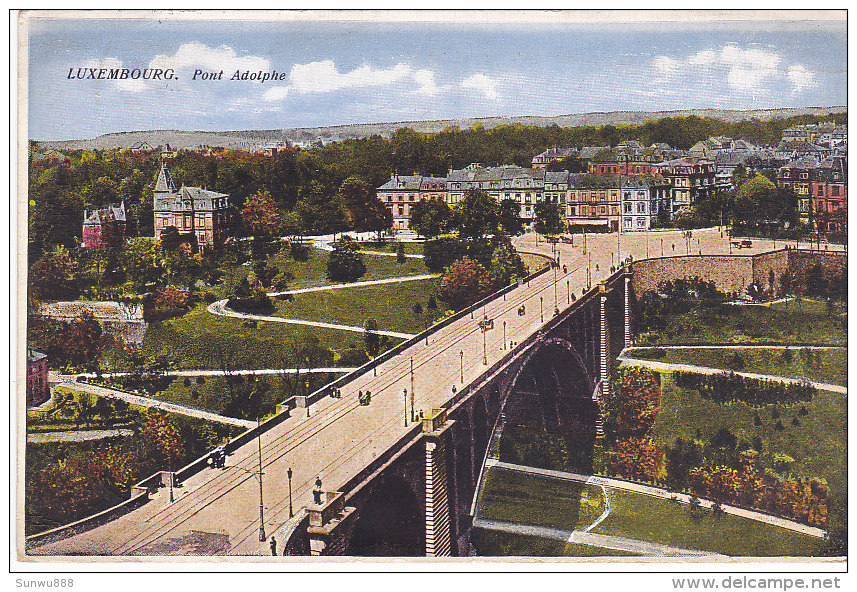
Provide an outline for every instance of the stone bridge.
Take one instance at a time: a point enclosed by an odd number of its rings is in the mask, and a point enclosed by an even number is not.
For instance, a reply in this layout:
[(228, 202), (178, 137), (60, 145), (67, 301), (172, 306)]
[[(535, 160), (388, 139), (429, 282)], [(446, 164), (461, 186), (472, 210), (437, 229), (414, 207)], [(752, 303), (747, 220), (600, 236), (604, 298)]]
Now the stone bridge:
[(307, 515), (290, 534), (286, 551), (291, 555), (406, 556), (467, 556), (477, 489), (493, 434), (502, 419), (515, 423), (586, 434), (593, 440), (601, 430), (602, 414), (598, 402), (609, 387), (616, 356), (629, 342), (629, 307), (630, 274), (620, 270), (552, 317), (526, 341), (514, 344), (501, 359), (473, 382), (457, 391), (444, 406), (425, 413), (417, 428), (334, 493), (319, 488), (318, 503), (307, 507)]

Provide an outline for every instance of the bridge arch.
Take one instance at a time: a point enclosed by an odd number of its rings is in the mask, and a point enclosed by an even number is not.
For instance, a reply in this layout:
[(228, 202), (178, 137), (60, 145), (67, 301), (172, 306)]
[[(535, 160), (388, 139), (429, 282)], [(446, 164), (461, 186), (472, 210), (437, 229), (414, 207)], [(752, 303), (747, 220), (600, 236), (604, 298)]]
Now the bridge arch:
[(420, 556), (425, 554), (425, 535), (423, 511), (419, 498), (410, 485), (402, 476), (394, 472), (382, 474), (374, 484), (371, 492), (360, 510), (347, 547), (347, 556)]

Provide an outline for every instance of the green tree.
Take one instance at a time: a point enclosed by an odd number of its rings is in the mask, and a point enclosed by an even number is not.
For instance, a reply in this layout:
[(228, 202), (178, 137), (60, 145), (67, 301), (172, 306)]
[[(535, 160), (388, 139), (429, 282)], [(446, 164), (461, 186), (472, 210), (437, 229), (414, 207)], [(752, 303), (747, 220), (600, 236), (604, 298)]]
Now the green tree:
[(409, 228), (425, 238), (432, 239), (448, 231), (454, 226), (454, 212), (446, 203), (440, 200), (431, 199), (419, 201), (411, 206), (409, 217)]
[(498, 204), (487, 192), (479, 189), (471, 189), (466, 191), (462, 200), (458, 205), (457, 213), (459, 234), (461, 238), (474, 240), (481, 239), (489, 235), (498, 234), (499, 217)]
[(301, 219), (302, 234), (309, 234), (316, 235), (339, 232), (348, 228), (348, 221), (346, 211), (339, 195), (330, 196), (319, 182), (313, 180), (307, 187), (302, 190), (294, 211)]
[(261, 190), (248, 198), (241, 212), (241, 218), (246, 228), (255, 235), (274, 236), (278, 234), (281, 226), (281, 211), (274, 199), (268, 191)]
[(349, 237), (347, 235), (333, 244), (333, 250), (329, 256), (327, 266), (327, 275), (329, 279), (341, 281), (355, 281), (366, 273), (366, 266), (361, 255), (358, 250), (360, 246)]
[(59, 245), (52, 250), (50, 254), (44, 255), (30, 267), (28, 275), (30, 289), (33, 296), (40, 300), (54, 300), (73, 299), (77, 293), (77, 271), (68, 251), (65, 247)]
[(523, 233), (524, 229), (524, 225), (520, 215), (520, 206), (514, 199), (504, 199), (499, 202), (498, 217), (499, 231), (508, 236), (517, 236)]
[(467, 257), (454, 263), (447, 269), (441, 283), (440, 296), (453, 310), (460, 310), (490, 294), (492, 289), (491, 279), (487, 271), (477, 262)]
[(553, 202), (540, 202), (535, 205), (534, 211), (535, 215), (534, 230), (540, 234), (554, 237), (564, 232), (565, 226), (560, 205)]
[(379, 353), (381, 345), (381, 336), (377, 333), (378, 327), (376, 320), (373, 318), (368, 318), (364, 325), (364, 341), (366, 352), (370, 357), (375, 358)]
[(104, 176), (99, 178), (85, 189), (84, 194), (86, 204), (91, 208), (99, 208), (120, 201), (120, 186), (111, 178)]
[(493, 285), (497, 288), (505, 286), (522, 277), (526, 277), (526, 267), (522, 259), (515, 250), (510, 241), (506, 239), (495, 246), (489, 269), (489, 275)]
[(126, 278), (136, 289), (144, 289), (148, 283), (156, 282), (162, 277), (163, 263), (161, 246), (156, 239), (149, 237), (140, 237), (131, 240), (126, 243), (119, 255), (119, 262), (125, 274)]
[(344, 206), (347, 213), (351, 227), (358, 232), (381, 232), (392, 227), (392, 213), (377, 197), (375, 190), (360, 178), (351, 176), (341, 184), (338, 194), (341, 202)]

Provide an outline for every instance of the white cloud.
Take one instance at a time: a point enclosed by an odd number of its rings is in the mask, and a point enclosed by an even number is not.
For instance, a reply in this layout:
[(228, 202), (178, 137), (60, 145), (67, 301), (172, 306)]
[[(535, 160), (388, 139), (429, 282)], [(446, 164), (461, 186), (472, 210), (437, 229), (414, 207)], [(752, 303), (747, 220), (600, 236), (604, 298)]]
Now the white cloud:
[(302, 64), (295, 64), (290, 71), (288, 79), (289, 84), (271, 87), (263, 93), (262, 98), (269, 102), (281, 101), (290, 95), (334, 92), (346, 89), (389, 86), (397, 84), (416, 84), (414, 92), (434, 97), (449, 88), (438, 85), (435, 80), (435, 72), (427, 69), (414, 70), (409, 64), (401, 63), (387, 69), (364, 65), (347, 72), (340, 72), (332, 60), (324, 60)]
[(263, 100), (271, 102), (280, 101), (286, 98), (289, 92), (289, 86), (275, 86), (270, 88), (263, 93)]
[(817, 85), (815, 73), (798, 64), (785, 68), (783, 55), (774, 50), (754, 47), (742, 47), (736, 44), (730, 43), (718, 48), (707, 49), (681, 58), (659, 55), (654, 58), (651, 63), (652, 70), (661, 76), (661, 80), (674, 80), (680, 76), (688, 79), (701, 78), (709, 82), (720, 78), (734, 91), (751, 93), (770, 92), (769, 85), (774, 82), (783, 82), (787, 79), (793, 84), (795, 92)]
[(803, 65), (797, 64), (788, 68), (787, 76), (794, 86), (794, 93), (800, 92), (805, 89), (817, 86), (816, 74), (803, 66)]
[(498, 90), (498, 81), (481, 73), (475, 74), (465, 79), (461, 82), (461, 86), (466, 89), (474, 90), (482, 93), (486, 99), (493, 100), (499, 100), (500, 96)]
[[(146, 83), (141, 79), (134, 79), (130, 78), (124, 79), (117, 79), (112, 81), (119, 90), (130, 92), (140, 92), (146, 89)], [(123, 69), (123, 62), (116, 58), (110, 57), (106, 57), (99, 60), (89, 61), (85, 67), (104, 69)]]
[(224, 71), (224, 78), (228, 79), (235, 70), (266, 71), (270, 69), (269, 59), (258, 56), (250, 55), (239, 56), (230, 46), (222, 45), (215, 48), (195, 41), (182, 44), (173, 55), (158, 54), (149, 63), (149, 68), (174, 68), (178, 73), (192, 74), (195, 69), (214, 72)]
[(670, 57), (661, 55), (656, 57), (653, 61), (653, 67), (660, 73), (664, 75), (670, 75), (681, 67), (681, 65), (679, 61)]
[(388, 85), (405, 80), (411, 77), (412, 73), (410, 66), (401, 63), (389, 69), (377, 69), (368, 65), (364, 65), (349, 72), (341, 73), (337, 70), (332, 59), (304, 64), (297, 64), (292, 67), (289, 77), (291, 85), (295, 92), (304, 93), (312, 93), (329, 92), (349, 88), (353, 88)]
[(429, 96), (436, 96), (448, 87), (439, 87), (435, 81), (435, 73), (430, 70), (423, 69), (413, 72), (413, 80), (419, 85), (416, 91), (417, 93)]

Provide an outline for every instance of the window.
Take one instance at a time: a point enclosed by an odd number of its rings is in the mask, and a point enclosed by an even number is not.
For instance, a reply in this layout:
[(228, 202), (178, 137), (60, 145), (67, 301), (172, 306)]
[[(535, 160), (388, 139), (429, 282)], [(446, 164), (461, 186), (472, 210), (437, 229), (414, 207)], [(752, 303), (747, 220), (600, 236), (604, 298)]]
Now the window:
[(631, 213), (632, 211), (632, 204), (628, 203), (625, 203), (624, 208), (625, 213)]

